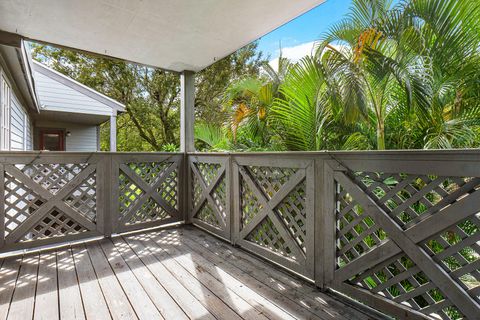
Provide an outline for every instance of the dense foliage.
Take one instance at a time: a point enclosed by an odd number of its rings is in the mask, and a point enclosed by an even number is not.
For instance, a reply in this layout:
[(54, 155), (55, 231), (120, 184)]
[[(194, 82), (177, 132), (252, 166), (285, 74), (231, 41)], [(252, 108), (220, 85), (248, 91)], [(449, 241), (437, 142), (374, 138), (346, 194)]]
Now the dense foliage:
[(410, 0), (394, 5), (388, 0), (354, 0), (350, 12), (343, 20), (334, 25), (317, 42), (316, 53), (294, 64), (280, 57), (279, 71), (275, 72), (267, 67), (264, 75), (254, 78), (246, 77), (232, 84), (227, 92), (226, 102), (232, 110), (230, 126), (223, 136), (217, 132), (208, 139), (209, 127), (201, 127), (199, 137), (211, 148), (296, 150), (345, 149), (419, 149), (476, 148), (480, 146), (480, 17), (480, 2), (473, 0)]
[[(353, 0), (350, 12), (344, 19), (334, 25), (317, 41), (315, 53), (296, 62), (280, 57), (278, 67), (275, 71), (257, 50), (255, 42), (199, 73), (196, 78), (196, 128), (197, 150), (296, 150), (423, 149), (478, 148), (480, 144), (480, 23), (480, 2), (476, 0), (417, 0), (401, 1), (393, 5), (391, 0)], [(179, 78), (177, 74), (121, 62), (104, 59), (46, 46), (36, 46), (34, 57), (127, 105), (127, 113), (119, 118), (119, 151), (145, 150), (175, 150), (178, 145)], [(103, 134), (102, 148), (108, 148), (107, 134)]]

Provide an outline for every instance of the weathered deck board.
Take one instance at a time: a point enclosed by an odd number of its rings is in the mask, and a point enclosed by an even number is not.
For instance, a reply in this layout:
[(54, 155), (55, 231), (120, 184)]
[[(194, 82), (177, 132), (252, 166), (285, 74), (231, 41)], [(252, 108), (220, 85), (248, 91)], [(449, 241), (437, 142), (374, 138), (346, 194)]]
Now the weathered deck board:
[(195, 243), (203, 246), (216, 255), (220, 256), (228, 263), (240, 269), (246, 273), (280, 293), (292, 296), (295, 301), (316, 312), (322, 308), (330, 315), (339, 316), (343, 316), (349, 319), (368, 319), (369, 317), (351, 308), (344, 308), (343, 303), (321, 292), (313, 286), (288, 274), (282, 270), (276, 269), (269, 264), (240, 249), (233, 247), (218, 239), (209, 236), (204, 232), (196, 228), (189, 228), (183, 234), (186, 240), (191, 238)]
[(185, 255), (180, 252), (176, 252), (173, 254), (169, 254), (164, 248), (165, 246), (157, 235), (153, 235), (148, 243), (157, 249), (161, 250), (166, 261), (168, 261), (172, 268), (185, 270), (179, 274), (186, 274), (187, 280), (192, 278), (196, 279), (203, 284), (202, 288), (207, 288), (226, 305), (230, 307), (234, 311), (241, 317), (249, 319), (266, 320), (268, 319), (244, 300), (241, 298), (233, 291), (228, 291), (224, 283), (223, 283), (204, 271), (204, 269), (200, 266), (196, 267), (190, 264), (193, 259), (187, 256), (191, 254), (190, 252)]
[(33, 318), (34, 304), (34, 295), (32, 295), (36, 288), (38, 267), (39, 255), (27, 256), (23, 258), (18, 279), (16, 284), (11, 303), (8, 316), (8, 319), (29, 319)]
[(3, 261), (2, 267), (0, 270), (0, 280), (1, 284), (0, 289), (0, 319), (6, 319), (8, 314), (9, 309), (11, 300), (15, 287), (22, 259), (21, 257), (15, 257)]
[(49, 251), (41, 254), (40, 257), (35, 299), (34, 320), (38, 319), (51, 320), (59, 318), (58, 300), (57, 281), (57, 267), (55, 251)]
[(102, 319), (111, 317), (104, 297), (103, 293), (97, 280), (97, 278), (89, 257), (87, 249), (83, 245), (79, 245), (72, 248), (73, 256), (81, 293), (83, 301), (85, 314), (88, 320), (97, 318)]
[(368, 317), (329, 296), (317, 291), (314, 287), (275, 268), (240, 250), (233, 248), (203, 232), (189, 227), (151, 232), (95, 241), (66, 248), (7, 258), (0, 262), (0, 319), (23, 319), (27, 318), (42, 319), (72, 318), (77, 319), (216, 319), (367, 319)]
[(85, 319), (83, 304), (79, 287), (73, 259), (71, 249), (68, 248), (57, 252), (57, 263), (58, 281), (59, 299), (60, 319)]

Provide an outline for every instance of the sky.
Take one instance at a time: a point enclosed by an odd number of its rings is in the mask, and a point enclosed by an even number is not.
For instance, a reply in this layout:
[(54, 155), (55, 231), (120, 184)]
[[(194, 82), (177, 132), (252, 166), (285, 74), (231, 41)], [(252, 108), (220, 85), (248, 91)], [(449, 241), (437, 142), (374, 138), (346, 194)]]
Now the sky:
[(276, 58), (278, 58), (280, 51), (279, 49), (281, 45), (283, 56), (294, 61), (297, 60), (311, 52), (315, 40), (317, 40), (323, 32), (327, 31), (330, 26), (343, 18), (348, 11), (352, 1), (350, 0), (328, 0), (319, 6), (290, 22), (266, 35), (260, 39), (258, 49), (268, 56), (270, 56), (270, 61), (275, 65)]

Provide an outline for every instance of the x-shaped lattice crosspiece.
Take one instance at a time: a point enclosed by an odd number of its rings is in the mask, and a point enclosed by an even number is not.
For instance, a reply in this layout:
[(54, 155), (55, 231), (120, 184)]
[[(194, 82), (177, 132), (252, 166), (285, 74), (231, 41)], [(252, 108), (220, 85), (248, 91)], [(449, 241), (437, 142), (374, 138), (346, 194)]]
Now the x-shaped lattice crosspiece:
[(245, 239), (258, 225), (262, 223), (265, 218), (269, 218), (290, 250), (292, 250), (292, 256), (306, 258), (305, 254), (299, 244), (294, 239), (292, 234), (285, 224), (275, 211), (275, 209), (306, 177), (305, 170), (299, 170), (290, 176), (287, 182), (281, 186), (277, 192), (269, 199), (259, 188), (245, 168), (239, 165), (239, 172), (244, 181), (247, 183), (252, 192), (254, 192), (257, 199), (262, 208), (258, 212), (240, 231), (239, 236), (240, 239)]
[(171, 206), (157, 191), (161, 186), (177, 167), (177, 162), (172, 162), (168, 168), (164, 170), (161, 176), (152, 185), (146, 182), (127, 165), (125, 164), (120, 164), (121, 171), (138, 187), (144, 191), (139, 195), (139, 199), (130, 207), (129, 207), (120, 220), (120, 224), (126, 224), (137, 211), (151, 198), (159, 204), (172, 218), (179, 216), (178, 210)]
[(335, 172), (335, 180), (341, 184), (347, 191), (363, 208), (388, 235), (390, 239), (374, 249), (335, 272), (335, 281), (340, 282), (346, 281), (352, 276), (373, 267), (402, 252), (408, 256), (420, 269), (464, 315), (472, 319), (478, 316), (480, 307), (472, 297), (438, 264), (432, 258), (427, 252), (420, 247), (419, 243), (478, 212), (480, 205), (480, 190), (475, 191), (436, 214), (430, 216), (409, 229), (403, 230), (388, 213), (384, 210), (359, 186), (343, 172)]
[(13, 165), (5, 165), (5, 171), (25, 186), (37, 194), (46, 201), (40, 206), (6, 237), (5, 242), (8, 244), (20, 241), (34, 227), (55, 208), (71, 218), (88, 230), (92, 231), (96, 230), (96, 224), (91, 221), (80, 213), (65, 203), (64, 199), (67, 197), (91, 175), (96, 169), (96, 165), (90, 165), (85, 168), (59, 190), (54, 194), (47, 190), (27, 176), (23, 172)]
[(208, 203), (214, 215), (216, 220), (220, 223), (220, 229), (226, 230), (227, 224), (224, 218), (217, 205), (217, 202), (213, 199), (212, 194), (221, 181), (225, 178), (226, 166), (225, 162), (221, 163), (219, 168), (215, 174), (208, 179), (202, 176), (202, 175), (193, 161), (190, 166), (192, 171), (196, 178), (202, 190), (197, 203), (195, 207), (192, 211), (192, 217), (196, 217), (199, 212), (206, 203)]

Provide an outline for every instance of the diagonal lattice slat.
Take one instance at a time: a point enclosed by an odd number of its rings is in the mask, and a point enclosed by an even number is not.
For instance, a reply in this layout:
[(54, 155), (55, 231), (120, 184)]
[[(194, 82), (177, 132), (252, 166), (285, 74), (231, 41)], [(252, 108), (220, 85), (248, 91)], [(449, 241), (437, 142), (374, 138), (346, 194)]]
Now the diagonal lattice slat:
[(342, 267), (370, 251), (375, 249), (380, 243), (388, 237), (385, 231), (378, 227), (372, 217), (365, 212), (363, 207), (358, 204), (345, 189), (338, 185), (336, 214), (337, 224), (337, 267)]
[(414, 262), (405, 255), (401, 254), (390, 259), (363, 273), (357, 275), (347, 282), (351, 284), (361, 287), (386, 298), (414, 309), (436, 318), (449, 319), (458, 319), (463, 317), (459, 310), (455, 307), (426, 275), (416, 266)]
[(141, 208), (131, 215), (126, 223), (128, 225), (153, 221), (159, 221), (164, 220), (170, 218), (170, 215), (155, 201), (150, 197), (141, 207)]
[(170, 173), (168, 177), (166, 177), (157, 190), (157, 192), (172, 208), (178, 209), (178, 169), (176, 169)]
[[(479, 178), (447, 177), (428, 175), (409, 175), (400, 173), (394, 174), (363, 172), (348, 173), (356, 185), (360, 187), (368, 198), (372, 199), (398, 226), (407, 229), (440, 212), (454, 212), (442, 209), (455, 205), (457, 201), (463, 201), (473, 193), (480, 189)], [(358, 263), (359, 270), (349, 269), (357, 274), (349, 277), (346, 283), (366, 289), (372, 293), (404, 305), (434, 318), (447, 319), (460, 319), (465, 318), (461, 311), (464, 306), (459, 304), (457, 296), (452, 296), (445, 288), (444, 283), (434, 283), (428, 276), (434, 270), (422, 269), (405, 253), (401, 252), (390, 258), (376, 262), (375, 266), (365, 267)], [(438, 233), (427, 237), (417, 245), (432, 257), (434, 267), (446, 271), (445, 281), (454, 280), (459, 284), (466, 296), (470, 296), (479, 303), (480, 295), (480, 235), (478, 231), (480, 224), (479, 213), (474, 213), (469, 218), (457, 223)], [(341, 269), (346, 265), (355, 265), (355, 259), (377, 249), (378, 245), (390, 240), (388, 235), (378, 226), (370, 214), (337, 182), (336, 210), (337, 228), (337, 268)], [(461, 293), (461, 289), (456, 290)]]
[(93, 173), (88, 177), (80, 184), (64, 199), (65, 203), (84, 216), (91, 221), (95, 222), (97, 218), (96, 209), (96, 173)]
[(402, 228), (407, 229), (417, 222), (440, 211), (443, 208), (450, 205), (459, 199), (467, 195), (474, 189), (480, 187), (480, 178), (460, 177), (449, 177), (429, 175), (411, 175), (399, 173), (357, 172), (353, 174), (355, 182), (391, 216)]
[(287, 228), (295, 240), (305, 253), (306, 251), (305, 241), (306, 239), (306, 219), (307, 215), (305, 201), (306, 203), (306, 188), (305, 181), (301, 182), (296, 188), (276, 207), (275, 212), (281, 217)]
[(5, 175), (5, 230), (5, 235), (7, 235), (13, 231), (24, 222), (27, 218), (38, 210), (46, 201), (27, 186), (7, 173)]
[(258, 224), (255, 228), (246, 238), (248, 240), (268, 249), (290, 258), (295, 259), (299, 258), (292, 255), (293, 254), (291, 248), (287, 245), (286, 241), (282, 237), (277, 229), (269, 217), (266, 217), (262, 222)]
[(144, 193), (144, 191), (132, 181), (128, 177), (127, 175), (120, 171), (119, 178), (119, 206), (120, 216), (118, 220), (123, 219), (128, 212), (131, 207), (137, 202), (138, 202)]
[(59, 237), (69, 235), (76, 234), (88, 231), (85, 227), (75, 221), (62, 212), (56, 209), (54, 209), (47, 214), (40, 222), (31, 229), (31, 231), (24, 236), (21, 241), (23, 242), (54, 237)]
[[(226, 225), (227, 213), (227, 190), (225, 174), (220, 174), (222, 169), (222, 165), (218, 163), (200, 162), (196, 162), (192, 164), (196, 167), (200, 177), (192, 170), (193, 184), (192, 193), (192, 203), (194, 208), (200, 207), (193, 217), (216, 228), (221, 230)], [(203, 197), (203, 192), (209, 190), (210, 201), (207, 197)], [(216, 209), (220, 214), (222, 221), (219, 221), (219, 217), (215, 214), (214, 209)], [(207, 189), (203, 190), (204, 187), (199, 179), (202, 179), (205, 184)]]
[(213, 211), (208, 202), (205, 202), (202, 206), (198, 212), (195, 217), (200, 220), (208, 224), (217, 228), (221, 227), (220, 226), (220, 223), (213, 212)]
[(461, 287), (465, 290), (478, 302), (480, 302), (480, 214), (476, 214), (463, 221), (442, 232), (431, 237), (422, 243), (422, 247), (432, 256), (437, 263), (443, 267), (446, 272), (459, 283)]
[(283, 185), (288, 182), (290, 176), (294, 174), (298, 170), (293, 168), (268, 167), (260, 166), (246, 166), (249, 173), (254, 179), (256, 183), (264, 193), (265, 196), (271, 199), (276, 192), (278, 192)]
[(194, 164), (197, 168), (201, 175), (206, 185), (209, 186), (217, 175), (221, 167), (221, 164), (215, 163), (198, 162)]
[(194, 174), (192, 174), (193, 181), (192, 196), (192, 200), (193, 208), (195, 208), (199, 205), (201, 200), (202, 192), (203, 191), (197, 176)]
[(53, 194), (55, 194), (65, 186), (69, 182), (75, 178), (80, 172), (89, 165), (86, 163), (80, 163), (76, 164), (33, 164), (23, 165), (17, 164), (16, 167), (35, 182)]
[(133, 162), (127, 164), (129, 168), (139, 176), (143, 180), (152, 186), (156, 182), (162, 177), (165, 172), (172, 164), (171, 162)]
[(250, 189), (249, 185), (241, 178), (240, 186), (241, 200), (241, 221), (240, 228), (243, 229), (259, 212), (263, 208), (254, 192)]

